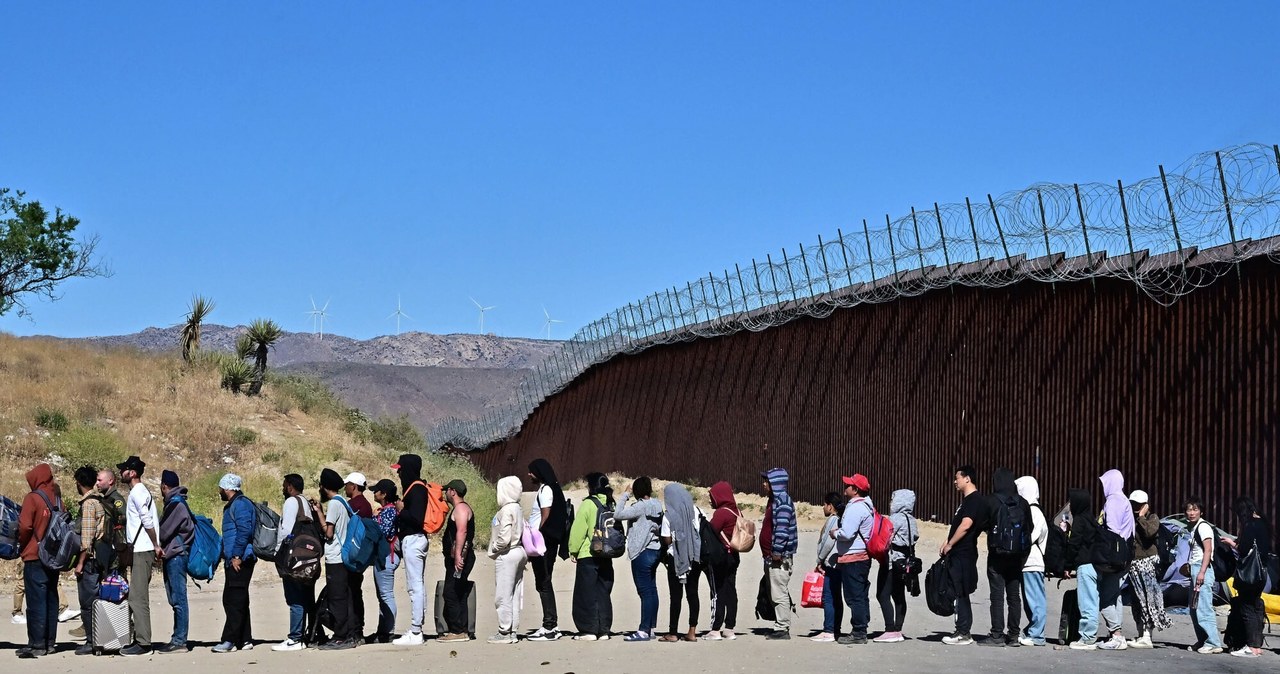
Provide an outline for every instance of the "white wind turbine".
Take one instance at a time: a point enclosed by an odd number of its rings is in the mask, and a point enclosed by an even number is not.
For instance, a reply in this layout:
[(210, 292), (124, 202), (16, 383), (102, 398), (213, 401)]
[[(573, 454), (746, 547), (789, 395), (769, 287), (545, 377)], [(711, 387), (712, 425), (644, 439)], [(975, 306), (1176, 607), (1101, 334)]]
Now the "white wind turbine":
[(468, 297), (479, 310), (479, 330), (481, 335), (485, 334), (484, 327), (484, 318), (485, 312), (496, 308), (496, 306), (483, 306), (473, 298)]
[(552, 324), (564, 322), (562, 320), (552, 319), (544, 304), (542, 308), (545, 317), (544, 326), (543, 325), (546, 335), (546, 339), (551, 340), (551, 332)]
[(397, 337), (400, 333), (400, 328), (401, 318), (412, 320), (412, 317), (402, 311), (401, 306), (401, 300), (398, 294), (397, 301), (397, 307), (395, 312), (387, 317), (389, 319), (394, 317), (396, 320), (396, 331)]
[(317, 335), (319, 339), (323, 340), (324, 321), (327, 316), (327, 308), (329, 305), (329, 301), (327, 298), (323, 307), (317, 308), (313, 297), (311, 298), (312, 310), (306, 313), (312, 317), (313, 323), (313, 334)]

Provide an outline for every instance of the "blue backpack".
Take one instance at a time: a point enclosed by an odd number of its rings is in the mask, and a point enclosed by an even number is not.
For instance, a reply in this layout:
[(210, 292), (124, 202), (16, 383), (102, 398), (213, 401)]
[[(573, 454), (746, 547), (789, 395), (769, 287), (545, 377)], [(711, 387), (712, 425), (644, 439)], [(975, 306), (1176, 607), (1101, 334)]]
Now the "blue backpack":
[(362, 573), (377, 560), (379, 551), (386, 548), (386, 540), (374, 519), (357, 516), (345, 499), (335, 496), (347, 509), (350, 517), (341, 551), (344, 566), (353, 573)]
[(19, 559), (20, 549), (18, 543), (18, 537), (20, 505), (6, 497), (0, 496), (0, 559), (9, 560)]
[(215, 572), (221, 561), (222, 541), (210, 518), (203, 516), (193, 515), (195, 526), (193, 542), (188, 552), (186, 567), (187, 575), (194, 580), (212, 580)]

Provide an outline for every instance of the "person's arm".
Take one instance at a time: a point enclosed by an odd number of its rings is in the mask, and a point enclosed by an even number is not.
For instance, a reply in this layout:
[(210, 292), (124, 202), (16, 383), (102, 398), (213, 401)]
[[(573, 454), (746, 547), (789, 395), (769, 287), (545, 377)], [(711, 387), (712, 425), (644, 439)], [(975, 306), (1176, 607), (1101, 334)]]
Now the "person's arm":
[(291, 535), (299, 516), (302, 512), (298, 502), (299, 498), (295, 496), (286, 498), (282, 509), (279, 530), (281, 536), (284, 537)]
[(829, 557), (834, 550), (836, 544), (830, 533), (835, 530), (835, 526), (838, 522), (838, 518), (833, 515), (827, 521), (824, 525), (823, 529), (818, 541), (817, 560), (815, 570), (821, 571), (824, 565), (825, 560)]
[(630, 492), (624, 492), (613, 512), (615, 519), (627, 521), (636, 520), (645, 515), (645, 500), (638, 500), (628, 506), (632, 496)]
[(945, 542), (940, 550), (940, 554), (944, 556), (949, 553), (951, 549), (961, 541), (973, 525), (974, 523), (973, 519), (969, 517), (964, 517), (957, 528), (956, 533)]
[[(554, 503), (554, 493), (550, 488), (544, 485), (536, 492), (534, 507), (539, 509), (540, 514), (539, 531), (547, 526)], [(543, 489), (547, 489), (547, 495), (546, 499), (550, 501), (543, 506)]]
[[(1211, 568), (1214, 550), (1213, 549), (1213, 536), (1203, 537), (1200, 544), (1203, 550), (1203, 559), (1194, 584), (1194, 589), (1199, 590), (1203, 584), (1207, 569)], [(1200, 524), (1197, 528), (1204, 525)]]
[[(845, 542), (851, 541), (855, 539), (861, 527), (862, 518), (854, 516), (854, 513), (846, 512), (840, 516), (837, 528), (834, 531), (834, 539)], [(859, 505), (859, 503), (850, 503), (845, 506), (846, 511)]]

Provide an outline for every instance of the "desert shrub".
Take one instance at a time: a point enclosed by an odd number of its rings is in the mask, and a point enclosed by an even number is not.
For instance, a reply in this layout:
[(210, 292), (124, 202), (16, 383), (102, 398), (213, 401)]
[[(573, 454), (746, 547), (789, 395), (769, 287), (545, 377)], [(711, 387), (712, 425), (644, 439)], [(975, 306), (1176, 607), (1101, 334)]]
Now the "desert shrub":
[(234, 444), (241, 445), (249, 445), (256, 441), (258, 435), (254, 430), (238, 426), (231, 428), (229, 434), (231, 439)]
[(92, 426), (76, 426), (50, 439), (49, 445), (51, 453), (61, 457), (63, 466), (70, 470), (86, 465), (98, 468), (112, 468), (131, 454), (129, 447), (114, 433), (106, 429)]
[(36, 424), (41, 427), (53, 431), (65, 431), (69, 429), (70, 425), (68, 418), (63, 412), (55, 409), (39, 408), (36, 413), (35, 420)]
[(407, 416), (398, 417), (382, 417), (370, 423), (370, 440), (375, 444), (389, 451), (393, 454), (425, 453), (426, 447), (426, 442), (422, 434), (409, 420)]
[(363, 443), (369, 442), (372, 438), (373, 431), (372, 426), (372, 421), (366, 414), (355, 408), (352, 408), (347, 410), (344, 426), (345, 431)]
[(292, 374), (281, 375), (269, 374), (270, 395), (277, 401), (276, 408), (279, 412), (282, 406), (291, 409), (297, 409), (309, 415), (320, 415), (335, 418), (344, 418), (348, 409), (331, 390), (316, 378), (304, 375)]

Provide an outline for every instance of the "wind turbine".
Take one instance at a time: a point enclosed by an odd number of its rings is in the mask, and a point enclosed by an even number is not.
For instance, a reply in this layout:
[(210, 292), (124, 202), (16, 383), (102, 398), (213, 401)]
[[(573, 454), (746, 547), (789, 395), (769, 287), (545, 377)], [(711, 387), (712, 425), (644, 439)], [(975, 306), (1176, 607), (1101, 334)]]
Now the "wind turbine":
[(395, 312), (387, 317), (389, 319), (394, 317), (396, 320), (396, 331), (397, 337), (400, 333), (400, 326), (401, 318), (412, 320), (411, 316), (405, 313), (401, 309), (401, 300), (398, 294), (397, 301), (397, 307)]
[(552, 319), (544, 304), (542, 308), (545, 316), (544, 327), (546, 333), (546, 337), (549, 341), (551, 338), (551, 328), (553, 323), (562, 323), (562, 320)]
[(312, 317), (313, 323), (313, 334), (317, 334), (319, 339), (323, 340), (324, 321), (327, 316), (327, 308), (329, 304), (328, 298), (322, 308), (317, 308), (313, 296), (311, 299), (312, 310), (306, 313)]
[(313, 324), (312, 332), (313, 336), (317, 334), (317, 322), (320, 311), (316, 306), (313, 296), (310, 299), (312, 308), (310, 312), (304, 312), (311, 317)]
[(484, 329), (484, 318), (485, 312), (496, 308), (496, 306), (483, 306), (473, 298), (468, 297), (479, 310), (479, 329), (481, 335), (485, 334)]

